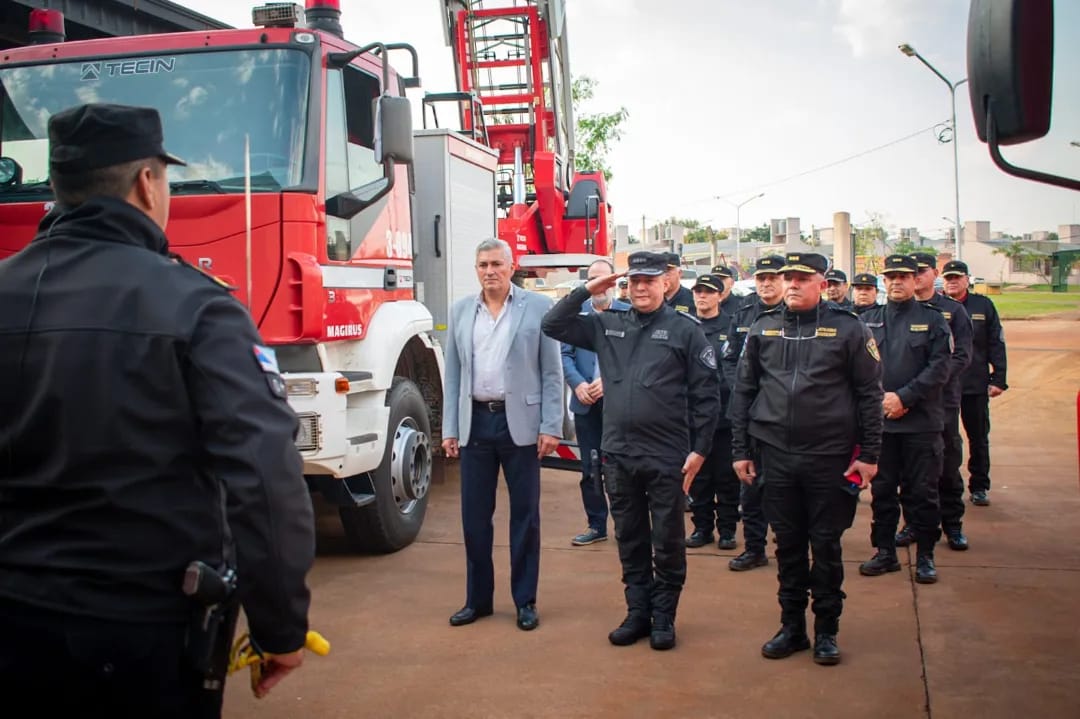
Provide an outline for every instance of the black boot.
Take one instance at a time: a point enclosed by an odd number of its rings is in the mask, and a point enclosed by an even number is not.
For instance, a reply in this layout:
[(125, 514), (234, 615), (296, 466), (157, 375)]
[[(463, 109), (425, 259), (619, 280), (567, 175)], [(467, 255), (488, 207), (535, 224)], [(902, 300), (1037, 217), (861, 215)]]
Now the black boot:
[(669, 650), (675, 647), (676, 643), (676, 638), (673, 618), (665, 615), (654, 615), (652, 619), (652, 626), (650, 636), (650, 647), (654, 650)]
[(714, 540), (712, 532), (698, 529), (695, 529), (690, 536), (685, 539), (685, 546), (688, 548), (697, 548), (712, 544)]
[(768, 559), (764, 553), (760, 551), (756, 552), (748, 549), (729, 561), (729, 569), (733, 571), (746, 571), (755, 568), (768, 565)]
[(835, 634), (823, 633), (816, 634), (813, 650), (813, 661), (818, 664), (825, 665), (834, 665), (840, 663), (841, 657), (840, 651), (838, 647)]
[(859, 568), (860, 574), (867, 576), (878, 576), (886, 573), (899, 571), (901, 568), (894, 549), (879, 548), (876, 554), (869, 560), (861, 564)]
[(764, 657), (772, 659), (785, 658), (798, 651), (810, 649), (810, 642), (804, 626), (791, 625), (785, 624), (774, 637), (763, 645), (761, 651)]
[(929, 584), (936, 583), (938, 580), (935, 563), (932, 553), (921, 553), (917, 556), (916, 577), (916, 583)]
[(895, 535), (895, 543), (896, 547), (906, 547), (915, 543), (915, 537), (914, 532), (910, 526), (906, 525)]
[(947, 541), (949, 548), (955, 551), (966, 551), (969, 547), (968, 540), (959, 527), (954, 529), (950, 529), (945, 532)]
[(611, 632), (608, 637), (611, 644), (618, 646), (628, 646), (645, 637), (650, 636), (651, 627), (650, 620), (646, 617), (630, 612), (617, 629)]

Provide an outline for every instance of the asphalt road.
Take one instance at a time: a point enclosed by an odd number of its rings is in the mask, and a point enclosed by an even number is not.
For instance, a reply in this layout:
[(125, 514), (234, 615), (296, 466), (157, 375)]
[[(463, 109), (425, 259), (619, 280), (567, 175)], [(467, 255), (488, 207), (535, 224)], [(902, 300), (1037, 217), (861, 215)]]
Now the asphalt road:
[(900, 550), (905, 571), (876, 578), (859, 577), (856, 565), (870, 556), (868, 494), (844, 540), (848, 598), (839, 637), (844, 663), (835, 667), (816, 666), (807, 651), (777, 662), (761, 658), (759, 648), (778, 628), (775, 564), (745, 573), (728, 572), (727, 560), (739, 551), (692, 550), (677, 623), (678, 647), (671, 652), (652, 652), (645, 641), (628, 648), (610, 647), (605, 635), (622, 619), (624, 608), (614, 541), (573, 549), (568, 540), (585, 526), (575, 475), (545, 470), (542, 479), (542, 553), (539, 601), (541, 626), (529, 634), (516, 629), (509, 589), (505, 491), (500, 495), (496, 521), (496, 614), (468, 627), (450, 628), (446, 619), (464, 603), (464, 567), (456, 473), (435, 488), (427, 520), (418, 542), (395, 556), (356, 557), (346, 554), (333, 516), (321, 523), (320, 555), (310, 580), (313, 591), (312, 624), (333, 644), (330, 657), (311, 657), (266, 699), (253, 699), (244, 676), (233, 677), (226, 695), (228, 717), (580, 717), (941, 717), (1080, 717), (1080, 631), (1076, 622), (1080, 595), (1080, 495), (1077, 472), (1077, 391), (1080, 387), (1080, 322), (1043, 321), (1007, 323), (1011, 389), (992, 403), (992, 506), (969, 507), (964, 526), (972, 548), (963, 554), (938, 545), (939, 584), (915, 585), (911, 556)]

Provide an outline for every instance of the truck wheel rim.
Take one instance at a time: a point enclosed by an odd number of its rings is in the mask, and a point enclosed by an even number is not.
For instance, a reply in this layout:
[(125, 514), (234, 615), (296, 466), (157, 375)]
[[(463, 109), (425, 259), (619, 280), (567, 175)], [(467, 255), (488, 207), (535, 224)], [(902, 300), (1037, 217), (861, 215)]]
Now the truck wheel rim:
[(394, 498), (401, 512), (406, 514), (413, 510), (416, 502), (424, 497), (430, 488), (431, 474), (430, 441), (427, 435), (418, 429), (413, 418), (405, 417), (395, 430), (391, 458), (391, 481)]

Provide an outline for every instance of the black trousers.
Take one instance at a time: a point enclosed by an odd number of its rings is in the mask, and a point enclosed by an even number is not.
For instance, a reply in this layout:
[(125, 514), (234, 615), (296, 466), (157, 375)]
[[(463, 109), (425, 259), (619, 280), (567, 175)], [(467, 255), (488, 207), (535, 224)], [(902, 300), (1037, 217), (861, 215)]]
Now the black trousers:
[(757, 471), (757, 477), (751, 485), (740, 482), (740, 518), (743, 524), (744, 547), (746, 551), (761, 555), (765, 554), (768, 526), (763, 506), (763, 490), (765, 478), (760, 455), (756, 439), (752, 444), (751, 452)]
[[(963, 499), (964, 483), (961, 473), (963, 442), (960, 434), (959, 425), (960, 408), (945, 408), (945, 426), (942, 433), (943, 449), (942, 470), (938, 484), (938, 488), (941, 519), (941, 529), (945, 532), (960, 531), (965, 510)], [(905, 524), (910, 524), (910, 513), (907, 503), (902, 503)]]
[(683, 459), (654, 457), (631, 457), (604, 453), (604, 480), (614, 524), (628, 611), (640, 617), (662, 617), (674, 621), (679, 597), (686, 577), (686, 554), (684, 536), (684, 511), (681, 469)]
[(961, 415), (965, 432), (968, 440), (969, 456), (968, 467), (969, 473), (968, 488), (970, 492), (989, 491), (991, 483), (989, 475), (990, 465), (989, 435), (990, 431), (989, 396), (986, 392), (979, 394), (963, 394), (961, 400)]
[(539, 475), (540, 467), (536, 445), (516, 446), (511, 438), (505, 413), (474, 407), (469, 443), (461, 448), (461, 508), (467, 564), (467, 588), (466, 605), (475, 609), (489, 609), (493, 606), (494, 574), (492, 555), (494, 533), (493, 520), (500, 466), (507, 483), (510, 506), (509, 535), (511, 570), (511, 592), (516, 608), (536, 602), (540, 555)]
[(184, 719), (220, 718), (223, 691), (203, 689), (202, 678), (188, 664), (184, 651), (185, 624), (136, 624), (42, 610), (12, 601), (0, 600), (0, 692), (5, 706), (31, 708), (29, 715), (46, 717), (61, 716), (118, 719), (153, 717)]
[[(815, 616), (815, 633), (837, 633), (845, 595), (842, 589), (844, 575), (841, 544), (842, 535), (853, 523), (858, 499), (845, 489), (844, 471), (850, 463), (850, 455), (796, 455), (771, 445), (762, 445), (759, 471), (765, 475), (763, 502), (765, 514), (775, 533), (779, 588), (778, 594), (782, 624), (804, 627), (809, 593), (813, 596), (812, 610)], [(813, 553), (813, 564), (809, 560), (808, 549)]]
[(574, 414), (575, 429), (582, 460), (582, 477), (579, 483), (583, 505), (587, 518), (588, 526), (603, 535), (607, 535), (608, 504), (602, 488), (596, 486), (591, 473), (590, 459), (592, 450), (600, 451), (603, 413), (602, 400), (590, 408), (587, 414)]
[(941, 433), (884, 433), (877, 475), (872, 482), (872, 510), (871, 543), (875, 548), (895, 550), (895, 535), (901, 511), (901, 502), (907, 507), (909, 523), (914, 532), (919, 552), (931, 552), (940, 536), (941, 518), (938, 491), (938, 482), (942, 472), (943, 444)]
[(740, 483), (732, 467), (731, 428), (718, 428), (715, 433), (712, 448), (701, 469), (691, 485), (690, 492), (692, 519), (695, 529), (706, 532), (712, 532), (714, 524), (720, 534), (734, 536), (739, 515)]

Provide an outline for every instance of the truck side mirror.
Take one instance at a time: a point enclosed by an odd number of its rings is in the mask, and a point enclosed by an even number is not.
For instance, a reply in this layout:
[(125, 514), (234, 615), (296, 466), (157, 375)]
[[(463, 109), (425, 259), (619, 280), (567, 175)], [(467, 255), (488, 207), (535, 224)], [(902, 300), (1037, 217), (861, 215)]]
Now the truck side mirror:
[(999, 145), (1017, 144), (1044, 137), (1050, 129), (1053, 64), (1053, 0), (971, 0), (967, 52), (970, 100), (979, 140), (988, 142), (987, 122), (992, 121), (996, 128), (996, 138)]
[(375, 156), (377, 162), (384, 163), (388, 160), (394, 163), (411, 164), (414, 156), (413, 147), (412, 115), (410, 102), (407, 98), (383, 95), (376, 100), (375, 115), (376, 119)]
[(968, 30), (967, 56), (970, 100), (979, 139), (986, 143), (993, 162), (1006, 174), (1080, 191), (1080, 180), (1055, 175), (1013, 165), (1001, 155), (1000, 146), (1023, 143), (1046, 136), (1050, 128), (1052, 98), (1054, 21), (1052, 0), (971, 0)]

